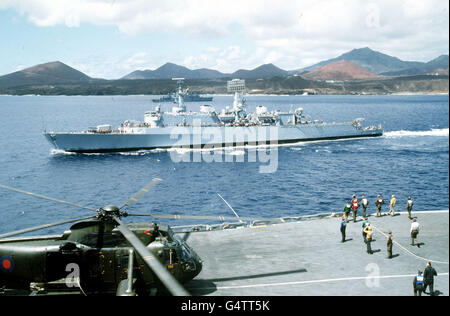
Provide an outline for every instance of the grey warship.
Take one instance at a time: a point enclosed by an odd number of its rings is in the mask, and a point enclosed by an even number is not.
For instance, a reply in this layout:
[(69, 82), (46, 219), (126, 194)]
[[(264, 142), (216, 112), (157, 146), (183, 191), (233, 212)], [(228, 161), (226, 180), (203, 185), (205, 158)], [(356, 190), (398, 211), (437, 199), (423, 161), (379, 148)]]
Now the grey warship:
[(178, 91), (175, 93), (171, 93), (165, 96), (163, 96), (157, 99), (152, 99), (152, 102), (157, 103), (164, 103), (166, 102), (177, 103), (178, 99), (178, 95), (182, 95), (184, 101), (187, 102), (209, 102), (213, 101), (213, 97), (209, 97), (201, 96), (198, 94), (189, 92), (189, 88), (183, 91), (182, 87), (183, 81), (184, 83), (184, 78), (172, 78), (172, 80), (177, 81), (178, 85)]
[[(205, 97), (201, 96), (198, 94), (194, 94), (187, 92), (183, 94), (183, 97), (184, 101), (189, 102), (209, 102), (213, 100), (213, 97)], [(156, 103), (169, 102), (177, 102), (177, 95), (175, 94), (171, 94), (164, 96), (157, 99), (153, 99), (152, 102)]]
[(242, 94), (245, 89), (245, 80), (234, 79), (228, 82), (227, 87), (229, 92), (234, 92), (234, 101), (232, 107), (228, 106), (218, 112), (212, 105), (202, 105), (199, 112), (188, 111), (184, 103), (183, 94), (178, 94), (177, 104), (173, 107), (172, 111), (164, 112), (159, 105), (153, 110), (145, 113), (143, 122), (125, 121), (116, 130), (109, 125), (102, 125), (80, 132), (66, 132), (44, 131), (44, 136), (55, 149), (67, 152), (84, 153), (123, 152), (165, 148), (196, 148), (211, 149), (230, 146), (263, 145), (274, 145), (310, 141), (383, 136), (383, 130), (381, 126), (362, 127), (362, 123), (364, 119), (358, 118), (348, 122), (338, 123), (328, 123), (318, 120), (310, 120), (301, 107), (285, 112), (277, 110), (270, 111), (264, 106), (257, 106), (255, 112), (247, 112), (246, 104)]

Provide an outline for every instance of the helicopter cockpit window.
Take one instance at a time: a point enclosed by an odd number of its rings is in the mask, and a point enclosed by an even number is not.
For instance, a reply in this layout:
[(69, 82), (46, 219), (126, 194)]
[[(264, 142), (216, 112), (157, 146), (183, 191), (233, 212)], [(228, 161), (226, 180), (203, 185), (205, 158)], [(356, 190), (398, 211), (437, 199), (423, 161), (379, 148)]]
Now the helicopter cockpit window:
[(114, 232), (106, 232), (101, 236), (103, 237), (100, 237), (98, 233), (91, 233), (84, 236), (79, 240), (80, 243), (87, 246), (96, 248), (99, 244), (99, 237), (104, 239), (101, 241), (102, 247), (111, 248), (113, 248), (121, 245), (126, 243), (126, 241), (122, 234)]

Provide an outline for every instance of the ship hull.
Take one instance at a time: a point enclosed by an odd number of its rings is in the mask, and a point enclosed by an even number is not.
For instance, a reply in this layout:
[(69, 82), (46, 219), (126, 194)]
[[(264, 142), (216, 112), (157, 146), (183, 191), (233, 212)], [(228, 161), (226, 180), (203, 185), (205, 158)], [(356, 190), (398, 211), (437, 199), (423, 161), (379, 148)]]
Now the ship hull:
[(156, 149), (161, 148), (211, 148), (252, 145), (281, 144), (312, 141), (382, 136), (382, 129), (359, 129), (350, 124), (305, 124), (292, 126), (261, 126), (239, 127), (173, 127), (151, 128), (137, 128), (129, 133), (44, 133), (45, 137), (55, 149), (71, 152), (82, 153), (96, 153), (121, 152)]

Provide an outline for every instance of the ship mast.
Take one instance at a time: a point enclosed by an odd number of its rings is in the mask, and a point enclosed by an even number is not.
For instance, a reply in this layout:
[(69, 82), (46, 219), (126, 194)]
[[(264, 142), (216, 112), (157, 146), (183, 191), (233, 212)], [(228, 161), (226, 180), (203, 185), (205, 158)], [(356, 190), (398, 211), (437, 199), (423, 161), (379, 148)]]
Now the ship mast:
[(177, 81), (178, 88), (177, 97), (176, 101), (178, 105), (178, 111), (181, 112), (186, 112), (186, 107), (184, 103), (183, 95), (182, 84), (183, 84), (185, 79), (183, 78), (172, 78), (173, 81)]
[(227, 88), (228, 92), (234, 92), (234, 93), (233, 112), (234, 110), (236, 116), (236, 120), (239, 120), (240, 117), (243, 116), (245, 117), (246, 113), (246, 107), (245, 102), (242, 97), (242, 94), (245, 90), (245, 80), (238, 79), (234, 79), (227, 82)]

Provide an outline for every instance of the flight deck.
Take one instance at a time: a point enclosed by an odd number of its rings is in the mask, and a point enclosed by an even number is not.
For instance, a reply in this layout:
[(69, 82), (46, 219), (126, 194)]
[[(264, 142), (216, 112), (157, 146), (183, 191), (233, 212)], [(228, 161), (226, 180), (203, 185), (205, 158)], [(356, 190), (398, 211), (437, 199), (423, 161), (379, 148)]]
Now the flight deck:
[[(449, 296), (449, 212), (445, 211), (412, 212), (422, 227), (418, 237), (420, 247), (411, 245), (410, 230), (411, 221), (405, 213), (398, 213), (393, 217), (387, 215), (380, 217), (370, 216), (369, 221), (374, 228), (374, 233), (372, 245), (373, 254), (368, 254), (362, 235), (362, 220), (361, 216), (354, 224), (352, 217), (347, 225), (346, 242), (342, 243), (339, 227), (341, 219), (337, 214), (323, 215), (318, 219), (309, 216), (303, 220), (278, 224), (265, 224), (221, 230), (183, 234), (178, 234), (192, 246), (203, 260), (203, 270), (197, 277), (185, 285), (187, 290), (193, 295), (234, 296), (413, 296), (413, 280), (419, 268), (424, 269), (429, 260), (438, 273), (434, 286), (436, 295)], [(387, 259), (387, 235), (390, 230), (393, 235), (393, 259)]]

